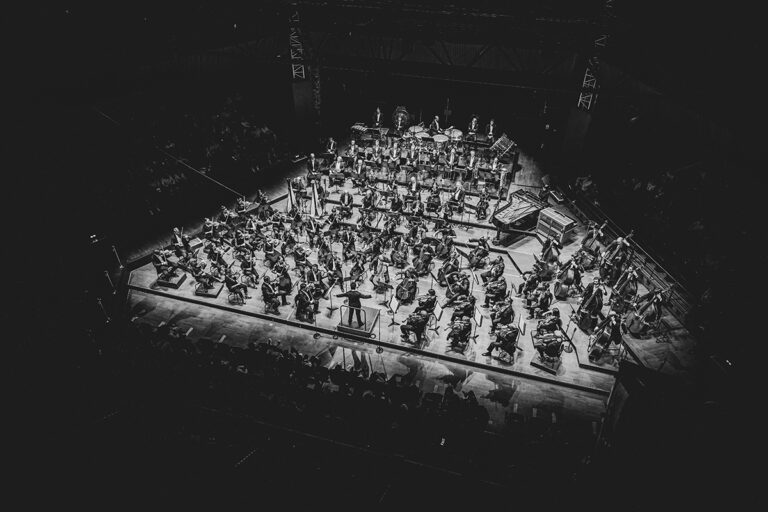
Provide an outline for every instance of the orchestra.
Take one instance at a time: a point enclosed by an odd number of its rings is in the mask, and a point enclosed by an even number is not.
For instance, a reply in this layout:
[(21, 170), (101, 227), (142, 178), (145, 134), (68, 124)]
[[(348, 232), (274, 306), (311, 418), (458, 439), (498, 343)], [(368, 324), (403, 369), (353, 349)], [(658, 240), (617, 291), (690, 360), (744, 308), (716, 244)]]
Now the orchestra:
[[(334, 296), (350, 299), (349, 324), (360, 298), (371, 298), (358, 290), (364, 285), (385, 296), (391, 290), (396, 302), (410, 310), (400, 328), (402, 341), (421, 347), (426, 328), (438, 308), (452, 308), (447, 325), (449, 350), (465, 353), (477, 314), (490, 319), (490, 327), (483, 327), (493, 338), (482, 355), (491, 357), (497, 350), (514, 356), (522, 327), (514, 326), (517, 306), (526, 309), (529, 319), (538, 321), (532, 330), (535, 348), (544, 357), (555, 357), (562, 349), (564, 327), (557, 301), (579, 306), (572, 312), (577, 328), (593, 339), (590, 361), (598, 361), (611, 344), (622, 344), (622, 335), (643, 336), (658, 327), (667, 290), (651, 290), (641, 296), (641, 271), (633, 263), (632, 233), (608, 241), (604, 225), (590, 222), (579, 247), (567, 246), (552, 238), (545, 238), (532, 270), (522, 272), (522, 283), (505, 278), (505, 260), (484, 236), (456, 236), (467, 224), (453, 215), (474, 211), (477, 220), (487, 219), (492, 187), (476, 188), (482, 170), (498, 177), (506, 170), (500, 156), (483, 150), (479, 144), (461, 144), (457, 141), (417, 137), (406, 137), (411, 131), (404, 126), (396, 140), (380, 137), (353, 139), (346, 150), (329, 137), (325, 153), (308, 153), (305, 175), (290, 180), (297, 203), (277, 212), (261, 191), (252, 203), (240, 197), (234, 210), (222, 205), (216, 217), (204, 219), (202, 251), (192, 251), (192, 240), (178, 227), (173, 228), (168, 249), (154, 250), (151, 260), (159, 279), (170, 279), (185, 271), (196, 280), (196, 293), (226, 286), (231, 301), (244, 305), (250, 290), (260, 285), (266, 313), (280, 315), (280, 306), (294, 306), (298, 321), (316, 322), (320, 301), (328, 299), (333, 288), (340, 289)], [(300, 203), (314, 184), (324, 208), (313, 218)], [(442, 127), (439, 116), (434, 116), (426, 130), (434, 137), (453, 130)], [(491, 142), (501, 136), (492, 118), (483, 132)], [(483, 138), (477, 115), (468, 124), (467, 134)], [(413, 172), (394, 179), (404, 153)], [(342, 188), (339, 196), (322, 186), (323, 175)], [(382, 111), (377, 107), (371, 126), (385, 131)], [(477, 310), (474, 286), (484, 286), (483, 310)], [(424, 156), (428, 156), (429, 179), (422, 179)], [(456, 180), (443, 188), (441, 175)], [(325, 213), (325, 200), (334, 205), (331, 212)], [(478, 197), (474, 206), (467, 201), (467, 195)], [(352, 190), (360, 194), (357, 207)], [(358, 326), (363, 325), (357, 309)], [(350, 190), (349, 177), (356, 186)]]

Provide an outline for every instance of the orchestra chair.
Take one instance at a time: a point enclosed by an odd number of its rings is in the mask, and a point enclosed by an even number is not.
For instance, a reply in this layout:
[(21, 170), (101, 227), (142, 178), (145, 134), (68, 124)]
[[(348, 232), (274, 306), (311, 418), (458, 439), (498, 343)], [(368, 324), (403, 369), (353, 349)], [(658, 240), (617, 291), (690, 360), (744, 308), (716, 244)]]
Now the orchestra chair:
[(243, 305), (245, 301), (244, 300), (238, 293), (231, 291), (229, 291), (228, 296), (228, 302), (229, 304), (238, 305)]

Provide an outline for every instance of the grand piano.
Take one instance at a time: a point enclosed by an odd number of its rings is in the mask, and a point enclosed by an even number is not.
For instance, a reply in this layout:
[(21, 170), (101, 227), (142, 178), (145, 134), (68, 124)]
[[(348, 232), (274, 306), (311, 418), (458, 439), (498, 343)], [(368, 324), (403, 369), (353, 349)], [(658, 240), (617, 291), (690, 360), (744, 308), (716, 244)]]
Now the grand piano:
[(518, 190), (509, 195), (509, 201), (495, 211), (492, 217), (492, 222), (497, 230), (494, 243), (500, 243), (502, 233), (534, 234), (530, 229), (535, 226), (538, 219), (538, 213), (549, 205), (540, 199), (536, 195), (524, 190)]

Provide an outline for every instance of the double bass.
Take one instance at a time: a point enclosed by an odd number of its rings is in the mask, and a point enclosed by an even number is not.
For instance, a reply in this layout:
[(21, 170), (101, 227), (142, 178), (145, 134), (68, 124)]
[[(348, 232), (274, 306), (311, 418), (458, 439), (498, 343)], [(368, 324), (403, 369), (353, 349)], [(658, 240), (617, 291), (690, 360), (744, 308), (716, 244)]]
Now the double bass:
[[(633, 304), (633, 310), (627, 316), (625, 320), (625, 326), (630, 334), (636, 337), (641, 336), (647, 332), (651, 325), (660, 319), (662, 314), (661, 307), (663, 299), (663, 295), (666, 291), (657, 290), (639, 298), (637, 302)], [(643, 306), (639, 306), (642, 302)]]
[(629, 265), (622, 274), (614, 286), (610, 301), (611, 310), (621, 314), (626, 310), (627, 303), (629, 299), (637, 294), (638, 287), (637, 282), (637, 275), (633, 266)]
[(603, 291), (602, 286), (597, 282), (592, 285), (593, 288), (589, 296), (585, 297), (577, 311), (577, 325), (585, 332), (591, 331), (597, 323), (598, 315), (603, 306)]
[(581, 278), (577, 263), (573, 259), (568, 263), (567, 263), (557, 277), (557, 280), (554, 286), (554, 297), (558, 300), (564, 300), (568, 298), (571, 289), (574, 285), (578, 286), (580, 284)]

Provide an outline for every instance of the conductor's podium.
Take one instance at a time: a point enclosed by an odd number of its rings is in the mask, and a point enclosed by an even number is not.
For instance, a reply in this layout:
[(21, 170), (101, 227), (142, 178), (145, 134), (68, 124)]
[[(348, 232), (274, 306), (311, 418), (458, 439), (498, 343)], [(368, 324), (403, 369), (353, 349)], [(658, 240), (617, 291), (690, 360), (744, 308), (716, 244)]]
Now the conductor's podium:
[(195, 295), (200, 296), (206, 297), (217, 298), (222, 290), (225, 284), (218, 282), (214, 282), (212, 288), (207, 290), (200, 286), (196, 286), (195, 291)]
[[(363, 325), (358, 326), (356, 309), (344, 304), (339, 309), (340, 315), (339, 322), (336, 328), (339, 332), (361, 336), (370, 337), (374, 337), (373, 329), (379, 318), (380, 310), (364, 306), (360, 307), (360, 315)], [(352, 321), (349, 323), (350, 310), (352, 315)]]
[(185, 282), (187, 276), (186, 273), (182, 272), (183, 273), (165, 278), (158, 278), (156, 282), (156, 286), (168, 288), (177, 289)]

